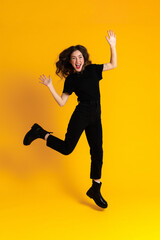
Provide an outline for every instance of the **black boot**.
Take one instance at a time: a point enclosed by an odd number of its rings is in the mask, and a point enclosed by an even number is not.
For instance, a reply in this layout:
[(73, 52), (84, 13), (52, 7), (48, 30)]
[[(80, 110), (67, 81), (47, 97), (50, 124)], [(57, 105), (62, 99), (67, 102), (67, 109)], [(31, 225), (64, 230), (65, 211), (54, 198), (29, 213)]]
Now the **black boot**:
[(93, 199), (98, 206), (102, 208), (107, 208), (108, 204), (107, 203), (103, 198), (100, 192), (100, 189), (102, 184), (101, 182), (99, 183), (93, 180), (92, 181), (92, 187), (88, 190), (86, 194), (88, 194), (86, 195)]
[(30, 145), (32, 141), (38, 138), (40, 138), (44, 139), (45, 135), (48, 133), (52, 133), (54, 132), (50, 132), (46, 131), (40, 126), (36, 123), (31, 127), (31, 130), (27, 132), (24, 138), (23, 143), (25, 145)]

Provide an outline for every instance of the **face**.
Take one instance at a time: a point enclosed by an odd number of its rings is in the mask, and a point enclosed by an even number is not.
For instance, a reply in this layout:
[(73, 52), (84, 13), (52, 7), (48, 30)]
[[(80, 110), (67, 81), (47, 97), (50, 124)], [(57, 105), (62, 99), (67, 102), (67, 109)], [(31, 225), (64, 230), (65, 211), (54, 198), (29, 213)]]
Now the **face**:
[(82, 53), (78, 50), (77, 50), (73, 52), (72, 53), (70, 57), (70, 62), (75, 70), (75, 71), (79, 72), (81, 71), (84, 64), (84, 58)]

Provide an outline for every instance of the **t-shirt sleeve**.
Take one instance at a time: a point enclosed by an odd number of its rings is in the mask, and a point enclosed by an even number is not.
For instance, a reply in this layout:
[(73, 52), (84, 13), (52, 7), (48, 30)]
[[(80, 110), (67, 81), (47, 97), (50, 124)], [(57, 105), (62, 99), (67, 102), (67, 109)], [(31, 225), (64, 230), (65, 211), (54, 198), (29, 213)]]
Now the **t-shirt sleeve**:
[(97, 77), (98, 77), (98, 80), (101, 80), (103, 78), (102, 75), (103, 68), (103, 64), (94, 64)]
[(71, 77), (69, 76), (71, 75), (68, 75), (65, 80), (64, 84), (63, 93), (68, 93), (70, 96), (74, 90), (73, 87), (73, 82)]

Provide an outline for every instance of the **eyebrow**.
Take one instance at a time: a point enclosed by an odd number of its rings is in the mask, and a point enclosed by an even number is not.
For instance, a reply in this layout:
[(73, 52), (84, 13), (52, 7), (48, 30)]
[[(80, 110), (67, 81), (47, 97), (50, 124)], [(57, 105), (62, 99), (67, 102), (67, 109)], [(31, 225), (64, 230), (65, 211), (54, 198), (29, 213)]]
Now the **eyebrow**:
[[(82, 56), (82, 54), (81, 54), (77, 56)], [(73, 55), (72, 57), (77, 57)]]

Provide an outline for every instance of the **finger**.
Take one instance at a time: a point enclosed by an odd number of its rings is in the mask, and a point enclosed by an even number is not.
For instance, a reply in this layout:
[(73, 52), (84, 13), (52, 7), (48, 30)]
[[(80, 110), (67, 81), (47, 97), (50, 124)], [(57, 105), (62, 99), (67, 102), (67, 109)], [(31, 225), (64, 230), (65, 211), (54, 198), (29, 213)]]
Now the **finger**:
[(109, 31), (107, 31), (109, 36), (110, 38), (110, 35)]
[(43, 75), (45, 78), (47, 77), (43, 74)]
[(105, 36), (107, 40), (108, 41), (110, 40), (106, 37), (108, 36)]
[(43, 79), (43, 78), (40, 74), (40, 78)]
[(45, 80), (45, 77), (41, 75), (40, 76), (42, 80)]

